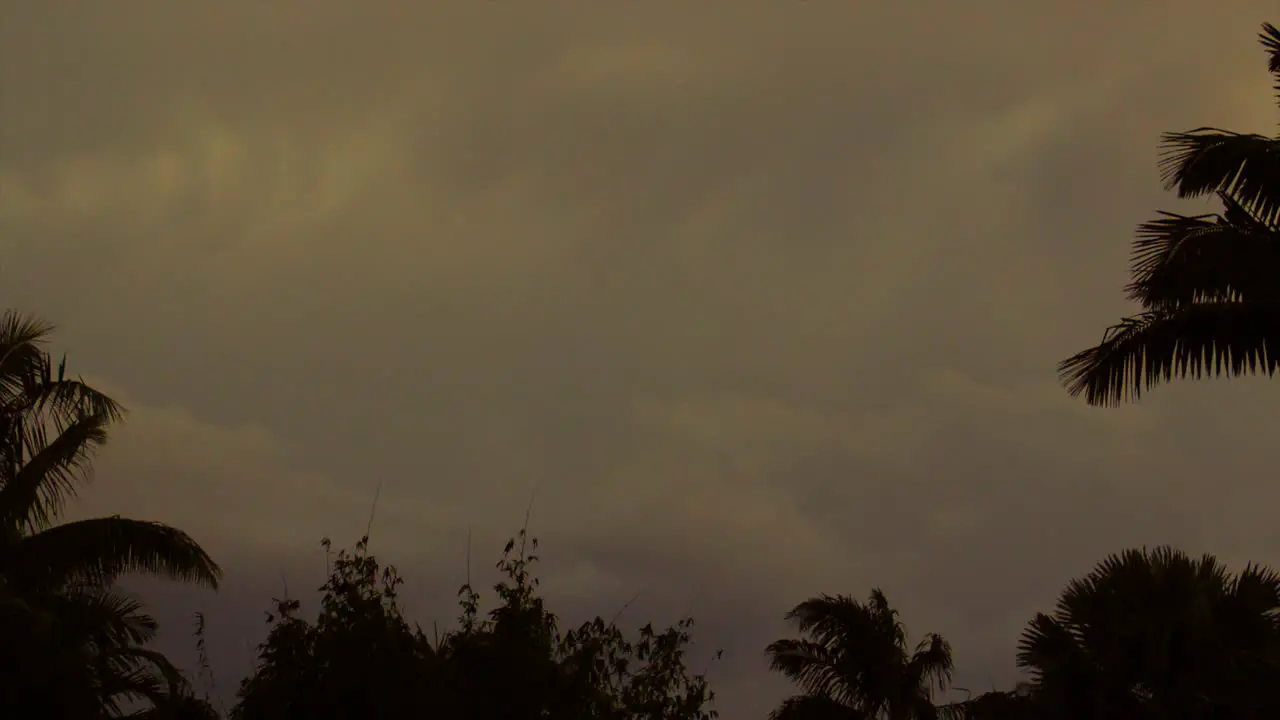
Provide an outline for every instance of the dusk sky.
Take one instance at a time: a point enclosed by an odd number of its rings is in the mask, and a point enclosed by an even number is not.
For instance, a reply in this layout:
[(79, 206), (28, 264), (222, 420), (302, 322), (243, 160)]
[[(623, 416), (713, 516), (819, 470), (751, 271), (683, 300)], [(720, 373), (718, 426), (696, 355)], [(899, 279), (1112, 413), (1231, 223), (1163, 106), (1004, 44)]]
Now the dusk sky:
[(265, 633), (263, 612), (284, 589), (307, 600), (324, 579), (323, 536), (348, 546), (362, 535), (378, 493), (371, 548), (405, 574), (404, 604), (412, 620), (451, 626), (471, 535), (474, 578), (491, 584), (493, 563), (533, 502), (529, 531), (540, 538), (544, 594), (567, 622), (614, 613), (636, 594), (622, 624), (697, 619), (691, 666), (708, 668), (724, 719), (762, 718), (790, 687), (767, 672), (763, 646), (788, 632), (782, 614), (809, 595), (884, 590), (914, 636), (936, 630), (954, 643), (960, 685), (977, 693), (1014, 683), (1017, 635), (1070, 579), (1124, 547), (1169, 543), (1228, 562), (1279, 564), (1280, 381), (1253, 379), (1172, 384), (1121, 410), (1091, 409), (1062, 390), (1054, 367), (1132, 309), (1123, 298), (1132, 229), (1160, 209), (1211, 213), (1210, 201), (1180, 202), (1160, 189), (1158, 134), (1207, 125), (1272, 134), (1280, 117), (1256, 35), (1275, 2), (799, 2), (310, 1), (0, 0), (0, 236), (3, 303), (56, 323), (55, 352), (131, 409), (73, 512), (161, 520), (191, 532), (226, 570), (220, 592), (135, 582), (166, 626), (162, 647), (192, 665), (191, 613), (207, 613), (212, 664), (226, 705)]

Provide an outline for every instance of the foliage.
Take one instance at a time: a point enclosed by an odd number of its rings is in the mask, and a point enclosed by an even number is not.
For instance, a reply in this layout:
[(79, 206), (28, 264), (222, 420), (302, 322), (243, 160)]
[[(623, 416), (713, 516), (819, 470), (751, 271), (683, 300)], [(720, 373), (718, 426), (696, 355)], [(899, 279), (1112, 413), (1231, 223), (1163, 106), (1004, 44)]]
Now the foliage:
[(1019, 647), (1018, 663), (1032, 672), (1039, 697), (1066, 717), (1183, 718), (1256, 718), (1280, 716), (1273, 689), (1280, 686), (1280, 575), (1254, 565), (1233, 576), (1209, 554), (1196, 560), (1166, 546), (1150, 550), (1130, 550), (1107, 558), (1088, 576), (1071, 582), (1062, 594), (1052, 615), (1038, 613), (1025, 632)]
[(6, 594), (0, 622), (6, 642), (0, 647), (0, 666), (6, 667), (5, 682), (0, 685), (0, 708), (5, 708), (5, 717), (21, 717), (39, 707), (41, 716), (91, 718), (120, 716), (129, 705), (143, 702), (150, 706), (162, 705), (186, 692), (186, 680), (165, 657), (144, 647), (156, 635), (157, 623), (142, 611), (140, 602), (103, 587), (79, 586), (41, 597), (17, 597)]
[(1106, 558), (1090, 574), (1067, 584), (1052, 614), (1038, 614), (1030, 622), (1019, 645), (1018, 664), (1031, 673), (1031, 681), (1010, 692), (995, 691), (961, 702), (934, 706), (932, 691), (950, 678), (951, 656), (945, 640), (929, 635), (909, 654), (905, 630), (878, 589), (864, 605), (845, 596), (813, 598), (797, 606), (787, 617), (798, 622), (802, 638), (777, 641), (768, 647), (773, 668), (797, 683), (805, 693), (786, 700), (771, 716), (785, 720), (848, 720), (938, 718), (945, 720), (1151, 720), (1173, 718), (1181, 720), (1245, 720), (1280, 717), (1280, 702), (1273, 693), (1280, 684), (1280, 574), (1254, 564), (1233, 575), (1209, 554), (1197, 559), (1168, 547), (1129, 550)]
[[(1090, 405), (1114, 405), (1139, 398), (1143, 390), (1174, 378), (1263, 372), (1269, 375), (1280, 369), (1280, 287), (1271, 280), (1280, 270), (1280, 138), (1202, 128), (1187, 132), (1165, 134), (1161, 166), (1166, 188), (1185, 198), (1216, 194), (1225, 208), (1221, 214), (1188, 216), (1165, 212), (1160, 219), (1140, 225), (1134, 245), (1128, 296), (1142, 307), (1142, 312), (1109, 328), (1100, 344), (1078, 353), (1059, 364), (1060, 375), (1072, 396), (1083, 395)], [(1260, 36), (1280, 99), (1280, 29), (1265, 23)]]
[(479, 595), (468, 583), (459, 591), (461, 611), (458, 630), (432, 639), (403, 618), (396, 596), (401, 579), (394, 567), (382, 567), (368, 551), (368, 537), (362, 538), (352, 551), (339, 551), (322, 592), (320, 611), (314, 623), (299, 618), (299, 600), (277, 600), (274, 612), (268, 614), (269, 636), (260, 646), (257, 668), (242, 684), (231, 716), (237, 720), (417, 716), (440, 718), (580, 718), (584, 720), (709, 720), (717, 716), (705, 675), (691, 673), (684, 663), (692, 621), (685, 620), (661, 632), (646, 624), (633, 639), (599, 617), (563, 634), (537, 592), (538, 582), (531, 572), (537, 542), (522, 533), (507, 546), (498, 565), (504, 579), (493, 587), (501, 605), (482, 615)]
[(797, 623), (801, 638), (779, 640), (767, 646), (772, 668), (797, 683), (805, 693), (786, 700), (770, 716), (776, 720), (816, 720), (826, 718), (888, 718), (892, 720), (911, 720), (936, 717), (933, 689), (945, 689), (953, 671), (951, 646), (940, 635), (928, 634), (912, 651), (908, 648), (906, 630), (883, 593), (876, 588), (865, 605), (847, 596), (822, 596), (800, 603), (786, 615)]
[(157, 523), (111, 517), (55, 525), (66, 503), (91, 476), (93, 453), (106, 442), (108, 428), (123, 418), (123, 408), (111, 398), (67, 374), (65, 360), (56, 367), (43, 346), (52, 326), (14, 312), (0, 315), (0, 620), (4, 641), (0, 666), (7, 668), (0, 680), (0, 716), (17, 717), (39, 701), (42, 716), (89, 718), (120, 715), (128, 701), (166, 702), (181, 693), (183, 679), (166, 659), (143, 646), (155, 632), (155, 625), (136, 602), (112, 590), (114, 580), (126, 572), (144, 572), (215, 586), (221, 571), (204, 550), (182, 531)]
[(52, 358), (42, 346), (53, 327), (11, 311), (0, 317), (0, 580), (10, 592), (52, 591), (77, 583), (106, 585), (127, 572), (142, 572), (215, 587), (221, 570), (185, 532), (157, 523), (111, 517), (54, 525), (65, 504), (91, 476), (93, 453), (106, 442), (109, 427), (123, 419), (124, 410), (118, 403), (82, 381), (67, 376), (65, 358), (55, 372)]

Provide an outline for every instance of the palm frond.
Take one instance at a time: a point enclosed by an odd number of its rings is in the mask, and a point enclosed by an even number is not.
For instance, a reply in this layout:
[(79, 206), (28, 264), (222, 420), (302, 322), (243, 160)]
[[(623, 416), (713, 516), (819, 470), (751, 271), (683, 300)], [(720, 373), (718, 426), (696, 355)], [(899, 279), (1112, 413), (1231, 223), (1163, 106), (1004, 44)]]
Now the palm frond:
[(56, 367), (42, 344), (53, 326), (9, 310), (0, 316), (0, 494), (0, 526), (23, 524), (32, 529), (48, 525), (78, 482), (88, 480), (89, 452), (106, 441), (105, 427), (123, 418), (123, 406), (80, 380), (67, 377), (65, 360)]
[(1245, 567), (1233, 580), (1230, 590), (1245, 606), (1252, 608), (1255, 612), (1266, 615), (1280, 627), (1280, 573), (1265, 567), (1251, 564)]
[(24, 379), (33, 375), (42, 367), (45, 356), (42, 345), (54, 328), (51, 324), (12, 310), (6, 310), (0, 317), (0, 396), (12, 396), (21, 394), (25, 386)]
[(1274, 374), (1280, 362), (1280, 305), (1260, 302), (1202, 302), (1173, 310), (1152, 311), (1127, 319), (1109, 329), (1101, 344), (1072, 356), (1059, 364), (1059, 375), (1071, 396), (1084, 395), (1089, 405), (1117, 405), (1124, 401), (1137, 401), (1144, 390), (1177, 376), (1198, 378), (1210, 375)]
[(103, 707), (109, 712), (119, 715), (124, 704), (145, 701), (157, 706), (190, 691), (190, 684), (181, 671), (162, 653), (142, 646), (154, 639), (158, 626), (154, 619), (142, 612), (140, 603), (109, 588), (79, 587), (55, 596), (53, 606), (62, 632), (78, 639), (88, 664), (95, 673), (96, 689)]
[(951, 681), (954, 669), (954, 664), (951, 646), (944, 638), (936, 634), (929, 634), (921, 641), (907, 666), (907, 683), (911, 686), (927, 691), (931, 697), (933, 688), (945, 691)]
[(79, 579), (106, 584), (125, 573), (136, 572), (166, 577), (216, 588), (221, 574), (220, 568), (196, 542), (181, 530), (159, 523), (114, 517), (83, 520), (52, 527), (23, 539), (17, 551), (21, 574), (30, 581), (56, 585)]
[(124, 668), (108, 668), (106, 672), (100, 673), (98, 690), (103, 707), (111, 717), (123, 716), (123, 708), (129, 704), (144, 702), (154, 705), (162, 703), (168, 696), (168, 686), (163, 676), (150, 667), (139, 666)]
[(70, 587), (44, 600), (43, 606), (55, 617), (61, 632), (74, 639), (77, 643), (96, 647), (102, 650), (140, 645), (153, 641), (158, 631), (158, 624), (154, 618), (144, 612), (140, 602), (109, 587), (85, 585)]
[(1259, 39), (1268, 56), (1268, 69), (1273, 75), (1275, 79), (1273, 89), (1276, 94), (1277, 103), (1280, 103), (1280, 29), (1270, 23), (1263, 23), (1262, 30), (1259, 35)]
[(866, 713), (840, 703), (828, 697), (820, 695), (801, 695), (788, 698), (769, 714), (770, 720), (871, 720)]
[(1126, 288), (1129, 298), (1152, 310), (1171, 309), (1202, 301), (1276, 299), (1280, 292), (1273, 278), (1273, 269), (1280, 266), (1280, 236), (1270, 230), (1225, 192), (1221, 197), (1226, 207), (1225, 215), (1185, 216), (1162, 211), (1163, 218), (1139, 225), (1131, 267), (1132, 283)]
[(897, 612), (890, 607), (883, 593), (878, 589), (874, 589), (866, 605), (846, 595), (823, 595), (809, 599), (795, 606), (787, 615), (786, 619), (796, 621), (800, 632), (808, 635), (828, 648), (845, 647), (855, 644), (865, 644), (874, 638), (880, 641), (886, 641), (905, 648), (905, 630), (898, 619)]
[(1076, 672), (1084, 661), (1083, 650), (1078, 637), (1070, 628), (1053, 617), (1039, 612), (1028, 625), (1019, 639), (1016, 666), (1030, 671), (1034, 680), (1039, 682), (1052, 673)]
[(186, 686), (184, 677), (162, 654), (140, 646), (154, 639), (158, 627), (154, 619), (142, 612), (141, 603), (109, 587), (74, 585), (57, 592), (39, 592), (23, 597), (12, 595), (14, 588), (6, 583), (0, 595), (18, 601), (7, 603), (0, 614), (7, 642), (16, 643), (5, 648), (6, 670), (17, 669), (17, 648), (33, 665), (22, 670), (25, 684), (34, 682), (28, 695), (37, 697), (44, 686), (68, 695), (59, 700), (79, 707), (73, 717), (100, 717), (89, 713), (85, 703), (116, 717), (124, 705), (166, 691), (182, 691)]
[(22, 395), (11, 398), (7, 412), (41, 412), (55, 427), (60, 429), (73, 420), (86, 414), (106, 416), (112, 423), (123, 421), (126, 411), (125, 407), (104, 393), (94, 388), (79, 378), (71, 378), (66, 375), (65, 359), (54, 371), (50, 360), (46, 355), (38, 375), (27, 379), (28, 383)]
[(1271, 227), (1275, 226), (1280, 215), (1280, 140), (1257, 134), (1244, 134), (1204, 126), (1188, 132), (1165, 133), (1162, 137), (1164, 145), (1159, 163), (1162, 178), (1167, 189), (1175, 190), (1180, 198), (1197, 197), (1216, 192), (1225, 192), (1255, 214), (1260, 221)]
[(0, 412), (10, 413), (40, 410), (56, 421), (65, 421), (84, 413), (105, 415), (116, 421), (123, 419), (124, 407), (106, 395), (89, 386), (80, 379), (68, 376), (65, 356), (57, 366), (43, 345), (53, 326), (13, 311), (7, 311), (0, 316)]
[(0, 487), (0, 525), (11, 527), (25, 526), (30, 531), (47, 528), (60, 512), (67, 498), (74, 493), (78, 486), (90, 479), (92, 452), (106, 442), (109, 417), (104, 415), (86, 415), (71, 423), (50, 441), (45, 441), (43, 432), (27, 432), (27, 458)]
[(149, 648), (133, 646), (111, 648), (104, 653), (110, 666), (119, 672), (146, 671), (162, 681), (165, 690), (164, 697), (178, 696), (190, 687), (188, 681), (183, 674), (163, 653)]
[(770, 658), (770, 668), (788, 678), (809, 694), (829, 696), (847, 701), (850, 692), (849, 679), (843, 675), (839, 666), (840, 660), (838, 653), (820, 643), (801, 639), (784, 639), (773, 642), (765, 649)]

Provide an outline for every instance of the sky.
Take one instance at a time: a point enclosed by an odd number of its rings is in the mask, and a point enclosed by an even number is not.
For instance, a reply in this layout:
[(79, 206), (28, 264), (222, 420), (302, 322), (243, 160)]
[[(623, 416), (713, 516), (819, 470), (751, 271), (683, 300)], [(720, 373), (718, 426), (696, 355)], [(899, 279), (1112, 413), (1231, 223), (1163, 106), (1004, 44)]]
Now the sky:
[(939, 631), (954, 644), (958, 685), (976, 693), (1014, 683), (1016, 639), (1028, 620), (1111, 551), (1167, 543), (1228, 562), (1280, 564), (1274, 421), (1280, 386), (1263, 378), (1178, 383), (1119, 410), (1092, 409), (1061, 390), (1054, 367), (1132, 309), (1123, 298), (1132, 229), (1159, 209), (1211, 213), (1209, 201), (1179, 201), (1162, 191), (1156, 166), (1160, 133), (1208, 125), (1271, 133), (1278, 116), (1257, 32), (1273, 2), (1102, 3), (1085, 12), (1071, 2), (445, 2), (230, 0), (216, 3), (0, 1), (0, 278), (3, 303), (53, 321), (71, 367), (130, 407), (73, 512), (160, 520), (188, 530), (226, 569), (218, 593), (149, 582), (138, 585), (167, 629), (160, 645), (189, 666), (191, 613), (206, 612), (217, 692), (230, 705), (274, 595), (308, 598), (324, 578), (323, 536), (349, 546), (372, 524), (372, 551), (403, 572), (406, 613), (428, 627), (457, 617), (455, 591), (468, 575), (489, 584), (502, 545), (525, 521), (541, 542), (543, 591), (567, 622), (624, 611), (620, 623), (696, 618), (691, 666), (708, 669), (724, 719), (762, 717), (790, 688), (768, 672), (763, 646), (788, 633), (785, 610), (815, 594), (887, 592), (913, 636)]

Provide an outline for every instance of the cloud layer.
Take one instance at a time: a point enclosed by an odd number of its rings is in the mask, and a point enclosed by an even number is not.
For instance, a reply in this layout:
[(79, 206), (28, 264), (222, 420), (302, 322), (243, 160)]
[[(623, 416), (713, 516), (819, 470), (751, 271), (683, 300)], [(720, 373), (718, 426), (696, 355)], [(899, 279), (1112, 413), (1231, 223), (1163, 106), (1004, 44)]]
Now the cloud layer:
[(546, 587), (570, 616), (612, 612), (638, 593), (634, 618), (697, 616), (701, 649), (727, 648), (715, 675), (725, 718), (764, 713), (787, 688), (765, 675), (762, 646), (782, 632), (784, 610), (811, 594), (884, 588), (915, 632), (942, 631), (958, 647), (961, 683), (976, 689), (1013, 680), (1012, 647), (1025, 620), (1108, 551), (1166, 541), (1232, 561), (1280, 562), (1280, 543), (1267, 512), (1278, 496), (1264, 469), (1279, 460), (1269, 427), (1280, 392), (1262, 379), (1173, 386), (1123, 411), (1094, 411), (1068, 399), (1055, 382), (1054, 363), (1090, 343), (1121, 314), (1128, 234), (1157, 208), (1180, 207), (1160, 191), (1154, 165), (1159, 132), (1210, 124), (1266, 133), (1276, 115), (1255, 33), (1270, 5), (1255, 0), (1209, 15), (1191, 2), (1166, 3), (1158, 17), (1135, 4), (1082, 15), (1072, 4), (934, 3), (891, 10), (836, 3), (634, 4), (584, 7), (565, 3), (425, 5), (278, 1), (195, 6), (145, 1), (107, 8), (0, 2), (0, 78), (7, 92), (0, 134), (0, 231), (7, 302), (54, 320), (74, 366), (119, 393), (133, 409), (79, 510), (162, 519), (190, 530), (225, 562), (229, 587), (217, 596), (151, 586), (182, 652), (186, 612), (203, 607), (220, 630), (213, 661), (226, 679), (245, 671), (270, 595), (321, 582), (320, 536), (347, 543), (363, 532), (376, 493), (375, 550), (407, 572), (410, 608), (425, 621), (450, 618), (470, 534), (478, 569), (532, 510), (532, 530), (544, 540)]

